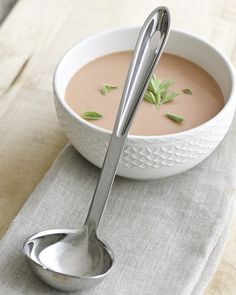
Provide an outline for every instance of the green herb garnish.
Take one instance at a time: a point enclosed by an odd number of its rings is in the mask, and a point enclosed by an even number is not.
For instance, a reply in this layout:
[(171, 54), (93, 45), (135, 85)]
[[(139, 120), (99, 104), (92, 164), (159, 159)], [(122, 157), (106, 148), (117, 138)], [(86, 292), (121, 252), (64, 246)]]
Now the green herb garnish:
[(182, 92), (185, 94), (192, 95), (193, 94), (191, 89), (185, 88), (187, 89), (182, 89)]
[(173, 92), (169, 93), (168, 93), (162, 98), (161, 103), (161, 104), (171, 101), (178, 95), (179, 95), (179, 93)]
[(155, 94), (158, 92), (159, 82), (155, 74), (153, 74), (148, 86), (148, 90), (154, 93)]
[(184, 119), (182, 116), (171, 113), (166, 113), (166, 116), (170, 119), (178, 123), (181, 123)]
[(102, 118), (103, 116), (100, 114), (96, 112), (90, 111), (88, 111), (83, 113), (82, 112), (81, 116), (83, 119), (90, 120), (98, 120)]
[(153, 92), (147, 90), (145, 94), (144, 99), (148, 102), (152, 104), (157, 104), (156, 97), (153, 93)]
[[(175, 81), (167, 80), (162, 80), (162, 81), (157, 78), (155, 74), (153, 74), (149, 84), (146, 92), (144, 96), (144, 100), (145, 100), (149, 103), (156, 105), (156, 107), (158, 107), (163, 104), (171, 101), (176, 98), (175, 97), (179, 95), (181, 93), (175, 92), (171, 92), (169, 91), (169, 87), (173, 85)], [(98, 120), (104, 117), (100, 114), (96, 112), (92, 112), (88, 111), (89, 112), (86, 112), (81, 115), (83, 119), (90, 120)], [(110, 84), (106, 84), (104, 83), (101, 90), (101, 93), (106, 96), (109, 92), (118, 88), (117, 86)], [(181, 116), (176, 114), (170, 113), (166, 113), (167, 117), (175, 122), (180, 123), (185, 119)], [(186, 88), (181, 90), (185, 94), (191, 95), (193, 94), (191, 89)]]
[(109, 92), (115, 89), (117, 89), (117, 86), (109, 84), (105, 84), (104, 82), (102, 89), (101, 88), (101, 93), (106, 96)]
[(172, 101), (179, 93), (175, 92), (169, 92), (168, 89), (170, 86), (174, 84), (174, 81), (170, 81), (166, 80), (161, 81), (153, 74), (147, 90), (145, 94), (144, 99), (148, 102), (157, 105), (157, 106), (162, 104), (165, 103)]

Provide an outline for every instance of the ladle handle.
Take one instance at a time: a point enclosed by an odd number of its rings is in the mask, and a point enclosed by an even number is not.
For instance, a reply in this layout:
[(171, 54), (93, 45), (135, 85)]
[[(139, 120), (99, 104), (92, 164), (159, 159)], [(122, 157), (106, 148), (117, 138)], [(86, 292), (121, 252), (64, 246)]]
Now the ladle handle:
[(169, 33), (170, 17), (168, 9), (164, 7), (160, 7), (156, 9), (149, 15), (141, 29), (136, 45), (134, 53), (127, 77), (115, 124), (103, 165), (101, 172), (95, 191), (85, 223), (91, 229), (97, 230), (107, 199), (109, 195), (116, 172), (119, 161), (130, 126), (136, 112), (142, 100), (153, 72), (164, 48)]

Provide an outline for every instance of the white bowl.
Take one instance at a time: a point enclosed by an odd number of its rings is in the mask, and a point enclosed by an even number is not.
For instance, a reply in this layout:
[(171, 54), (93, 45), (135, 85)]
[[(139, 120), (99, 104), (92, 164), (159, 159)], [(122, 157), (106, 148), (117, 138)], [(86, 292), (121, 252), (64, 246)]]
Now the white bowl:
[[(181, 31), (172, 30), (164, 52), (172, 53), (186, 58), (198, 64), (210, 73), (218, 83), (222, 90), (225, 98), (226, 103), (224, 107), (215, 117), (203, 124), (195, 128), (182, 132), (168, 135), (154, 136), (137, 136), (129, 135), (122, 155), (120, 161), (117, 174), (124, 177), (136, 179), (157, 179), (173, 175), (187, 170), (198, 164), (210, 155), (222, 140), (227, 132), (232, 121), (236, 105), (235, 88), (235, 75), (232, 66), (226, 57), (209, 43), (197, 37)], [(96, 126), (83, 119), (71, 109), (65, 101), (64, 96), (65, 90), (71, 78), (82, 66), (95, 59), (104, 55), (115, 52), (133, 49), (136, 42), (137, 36), (140, 28), (134, 27), (130, 28), (122, 28), (110, 30), (96, 35), (82, 41), (77, 44), (70, 50), (66, 53), (57, 66), (54, 77), (54, 84), (55, 102), (58, 118), (68, 138), (72, 144), (80, 154), (96, 166), (101, 167), (105, 156), (111, 132), (107, 130)]]

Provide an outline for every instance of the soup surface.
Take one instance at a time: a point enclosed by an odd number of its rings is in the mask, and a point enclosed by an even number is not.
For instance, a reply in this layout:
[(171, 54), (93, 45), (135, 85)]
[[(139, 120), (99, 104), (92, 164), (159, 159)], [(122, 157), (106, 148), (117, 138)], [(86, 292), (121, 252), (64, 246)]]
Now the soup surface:
[[(179, 94), (172, 100), (160, 105), (152, 104), (144, 99), (131, 127), (130, 134), (137, 135), (161, 135), (175, 133), (190, 129), (202, 124), (216, 115), (224, 107), (224, 99), (222, 91), (215, 80), (203, 69), (194, 63), (181, 57), (175, 55), (164, 53), (161, 58), (155, 72), (156, 76), (162, 81), (168, 80), (174, 83), (168, 88), (168, 92), (175, 92)], [(115, 120), (125, 80), (132, 55), (132, 51), (125, 51), (107, 55), (97, 59), (89, 63), (82, 68), (73, 76), (68, 85), (66, 90), (65, 97), (67, 104), (77, 113), (81, 115), (85, 112), (95, 112), (100, 114), (103, 118), (96, 120), (89, 120), (89, 122), (106, 129), (112, 130)], [(101, 91), (104, 83), (116, 86), (118, 88), (110, 90), (105, 96)], [(168, 112), (182, 117), (181, 123), (166, 116)]]

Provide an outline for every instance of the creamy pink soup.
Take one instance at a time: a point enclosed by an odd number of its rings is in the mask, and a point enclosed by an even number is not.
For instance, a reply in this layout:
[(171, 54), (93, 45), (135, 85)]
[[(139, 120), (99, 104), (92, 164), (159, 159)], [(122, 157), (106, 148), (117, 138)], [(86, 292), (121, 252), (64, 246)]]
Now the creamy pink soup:
[[(188, 60), (178, 56), (164, 53), (162, 56), (155, 72), (156, 76), (161, 80), (172, 80), (175, 82), (168, 91), (181, 93), (175, 99), (158, 107), (144, 100), (135, 118), (129, 134), (138, 135), (162, 135), (175, 133), (190, 129), (202, 124), (216, 115), (224, 107), (224, 97), (221, 89), (213, 77), (202, 68), (196, 64)], [(90, 123), (112, 131), (115, 120), (125, 80), (132, 55), (132, 51), (126, 51), (107, 55), (97, 59), (89, 63), (82, 68), (73, 76), (68, 85), (66, 90), (65, 97), (67, 103), (76, 113), (80, 115), (88, 111), (96, 112), (104, 116), (98, 120), (89, 120)], [(101, 90), (104, 83), (115, 85), (117, 89), (110, 91), (106, 96), (101, 94)], [(169, 119), (166, 115), (167, 112), (177, 114), (184, 118), (183, 122), (179, 123)], [(191, 89), (192, 94), (187, 94), (183, 93), (183, 89)]]

